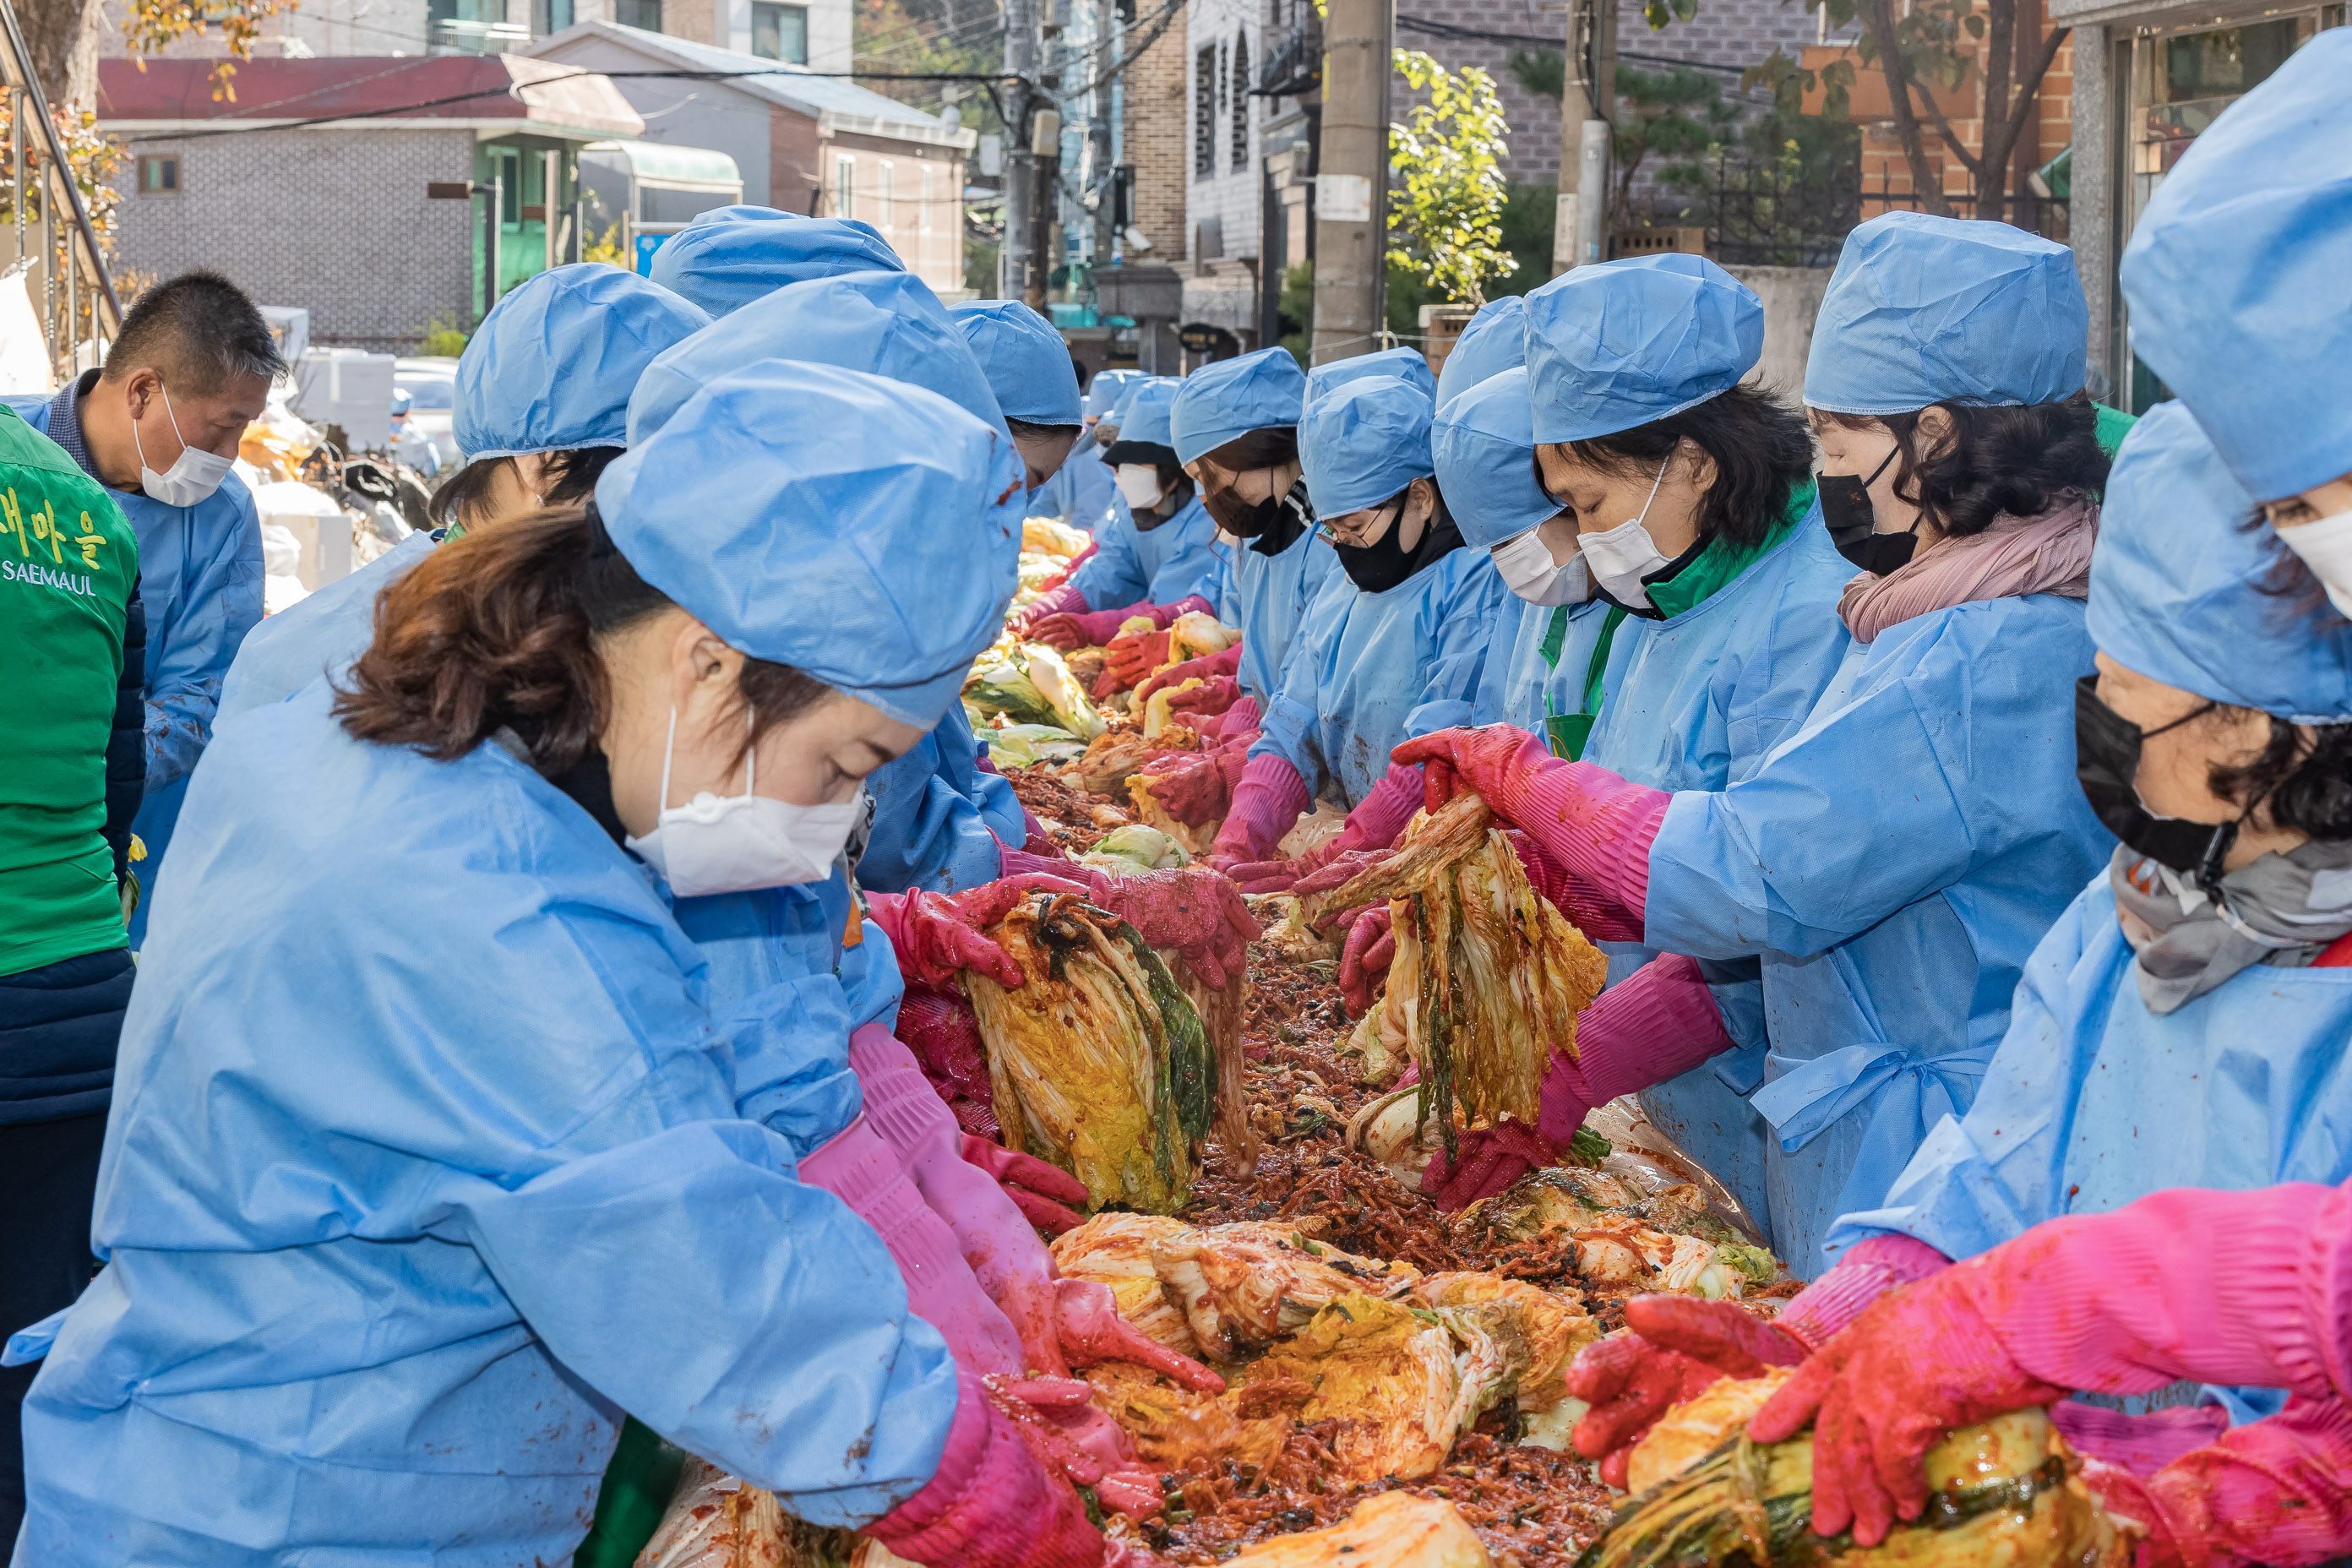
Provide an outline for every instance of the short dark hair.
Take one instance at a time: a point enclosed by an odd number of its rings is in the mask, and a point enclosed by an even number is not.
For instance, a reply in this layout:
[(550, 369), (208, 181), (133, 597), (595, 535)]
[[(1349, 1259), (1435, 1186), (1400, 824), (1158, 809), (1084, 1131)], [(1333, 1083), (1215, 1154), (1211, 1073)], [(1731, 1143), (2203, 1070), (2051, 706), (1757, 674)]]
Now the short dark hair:
[(1983, 532), (2001, 514), (2032, 518), (2050, 510), (2068, 492), (2095, 496), (2105, 489), (2111, 463), (2096, 440), (2096, 412), (2086, 393), (2077, 393), (2063, 401), (2031, 405), (1988, 406), (1937, 404), (1952, 419), (1951, 436), (1929, 451), (1916, 434), (1922, 411), (1874, 417), (1817, 411), (1819, 420), (1849, 428), (1884, 427), (1897, 438), (1895, 495), (1919, 507), (1928, 521), (1947, 534), (1964, 537)]
[(193, 395), (215, 394), (235, 378), (256, 376), (270, 381), (288, 368), (257, 307), (243, 290), (215, 272), (199, 269), (183, 274), (147, 289), (130, 309), (108, 353), (101, 378), (115, 383), (140, 368), (162, 371), (167, 383)]
[(1222, 468), (1236, 473), (1285, 467), (1299, 458), (1295, 426), (1272, 426), (1250, 431), (1223, 443), (1204, 455)]
[(1811, 478), (1814, 445), (1803, 415), (1769, 393), (1742, 383), (1677, 414), (1611, 435), (1560, 444), (1579, 464), (1627, 478), (1653, 479), (1685, 437), (1691, 440), (1715, 460), (1717, 475), (1703, 500), (1697, 522), (1701, 540), (1721, 537), (1740, 547), (1759, 544), (1783, 516), (1799, 487)]
[(1011, 434), (1016, 438), (1044, 438), (1066, 435), (1075, 438), (1083, 434), (1084, 426), (1079, 424), (1044, 424), (1007, 416), (1006, 422)]

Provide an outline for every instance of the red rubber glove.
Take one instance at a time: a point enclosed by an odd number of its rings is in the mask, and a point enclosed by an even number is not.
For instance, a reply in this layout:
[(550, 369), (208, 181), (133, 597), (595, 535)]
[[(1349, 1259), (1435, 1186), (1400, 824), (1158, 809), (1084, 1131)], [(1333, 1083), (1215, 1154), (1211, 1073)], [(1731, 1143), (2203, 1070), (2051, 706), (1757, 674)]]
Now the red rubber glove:
[(1223, 651), (1192, 658), (1154, 674), (1137, 689), (1137, 701), (1145, 701), (1160, 687), (1181, 685), (1185, 679), (1197, 679), (1213, 681), (1221, 678), (1232, 678), (1237, 675), (1243, 645), (1237, 641)]
[(2338, 1400), (2294, 1398), (2276, 1415), (2228, 1430), (2210, 1443), (2174, 1460), (2146, 1479), (2095, 1460), (2084, 1465), (2084, 1479), (2110, 1514), (2141, 1523), (2149, 1532), (2138, 1554), (2139, 1568), (2231, 1568), (2240, 1563), (2317, 1564), (2352, 1552), (2352, 1409)]
[(1019, 965), (983, 931), (1034, 891), (1087, 895), (1087, 886), (1048, 874), (1003, 879), (949, 896), (913, 890), (901, 894), (866, 894), (869, 913), (889, 940), (903, 978), (935, 987), (947, 987), (962, 969), (974, 969), (1010, 989), (1021, 985), (1024, 978)]
[(1246, 973), (1247, 944), (1264, 934), (1234, 883), (1208, 868), (1193, 867), (1156, 870), (1133, 876), (1102, 876), (1094, 902), (1127, 921), (1153, 948), (1176, 951), (1209, 987), (1221, 990), (1234, 974)]
[(1197, 1392), (1218, 1394), (1225, 1390), (1225, 1380), (1202, 1363), (1157, 1343), (1118, 1316), (1110, 1288), (1095, 1282), (1061, 1278), (1056, 1283), (1061, 1348), (1070, 1366), (1084, 1367), (1108, 1362), (1132, 1363), (1160, 1373)]
[(1171, 692), (1167, 707), (1171, 715), (1181, 719), (1196, 730), (1205, 732), (1209, 721), (1229, 710), (1242, 698), (1238, 681), (1228, 675), (1208, 679), (1202, 685)]
[(1486, 1129), (1462, 1131), (1458, 1136), (1459, 1161), (1448, 1163), (1441, 1152), (1422, 1173), (1421, 1190), (1444, 1210), (1457, 1210), (1480, 1197), (1502, 1191), (1531, 1169), (1550, 1163), (1555, 1157), (1551, 1143), (1534, 1129), (1506, 1117)]
[(1107, 645), (1108, 655), (1097, 693), (1108, 696), (1104, 687), (1116, 690), (1131, 689), (1149, 678), (1169, 660), (1170, 634), (1164, 630), (1118, 634)]
[(1240, 747), (1211, 752), (1174, 752), (1149, 760), (1143, 771), (1147, 788), (1175, 821), (1189, 826), (1203, 826), (1225, 816), (1233, 790), (1239, 783), (1246, 764), (1246, 754)]
[(1644, 921), (1630, 916), (1591, 885), (1561, 867), (1524, 834), (1514, 829), (1507, 835), (1533, 889), (1591, 941), (1639, 942), (1643, 938)]
[(1569, 1391), (1592, 1406), (1574, 1428), (1573, 1444), (1585, 1458), (1601, 1460), (1602, 1479), (1622, 1488), (1631, 1447), (1668, 1408), (1690, 1399), (1723, 1377), (1754, 1377), (1766, 1366), (1794, 1366), (1803, 1360), (1810, 1347), (1781, 1327), (1762, 1321), (1733, 1303), (1681, 1296), (1644, 1295), (1628, 1301), (1625, 1317), (1631, 1331), (1586, 1347), (1570, 1366)]
[[(1250, 893), (1326, 891), (1342, 885), (1370, 861), (1390, 849), (1423, 801), (1423, 781), (1418, 769), (1394, 765), (1349, 813), (1340, 832), (1305, 854), (1290, 859), (1239, 864), (1228, 872)], [(1334, 875), (1332, 868), (1343, 865), (1348, 868)]]
[(1091, 1524), (1072, 1483), (1062, 1475), (1050, 1472), (1017, 1421), (989, 1398), (980, 1380), (967, 1374), (960, 1379), (954, 1418), (937, 1470), (919, 1491), (863, 1531), (900, 1557), (941, 1568), (1096, 1568), (1104, 1562), (1108, 1542)]
[(1271, 752), (1247, 759), (1240, 782), (1234, 788), (1228, 811), (1213, 847), (1210, 862), (1223, 870), (1236, 865), (1263, 862), (1311, 802), (1307, 786), (1292, 763)]
[(910, 983), (901, 1001), (893, 1034), (913, 1053), (928, 1081), (949, 1107), (962, 1130), (992, 1139), (1001, 1131), (993, 1113), (993, 1090), (985, 1050), (970, 1002), (960, 993)]
[(1083, 1210), (1090, 1196), (1084, 1184), (1051, 1163), (1021, 1152), (1009, 1150), (992, 1141), (967, 1133), (961, 1138), (961, 1157), (995, 1180), (1033, 1226), (1056, 1236), (1083, 1223)]
[(1370, 1013), (1376, 990), (1383, 984), (1395, 952), (1391, 906), (1385, 903), (1369, 906), (1355, 914), (1349, 924), (1342, 950), (1339, 979), (1350, 1015), (1360, 1018)]
[(1667, 792), (1632, 784), (1594, 763), (1568, 763), (1553, 756), (1541, 739), (1507, 725), (1441, 731), (1401, 744), (1391, 752), (1394, 763), (1423, 764), (1427, 807), (1434, 811), (1464, 788), (1475, 790), (1501, 821), (1517, 827), (1567, 870), (1587, 881), (1633, 918), (1639, 918), (1645, 908), (1649, 852), (1672, 797)]

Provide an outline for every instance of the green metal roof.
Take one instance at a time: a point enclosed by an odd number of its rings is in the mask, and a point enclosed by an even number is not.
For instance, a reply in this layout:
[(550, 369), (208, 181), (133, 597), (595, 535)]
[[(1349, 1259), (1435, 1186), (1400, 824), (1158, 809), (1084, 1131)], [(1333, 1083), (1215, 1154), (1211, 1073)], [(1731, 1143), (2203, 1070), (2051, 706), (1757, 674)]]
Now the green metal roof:
[(741, 187), (741, 175), (732, 157), (717, 150), (632, 140), (594, 142), (583, 149), (583, 153), (616, 153), (639, 183), (693, 187), (719, 186)]

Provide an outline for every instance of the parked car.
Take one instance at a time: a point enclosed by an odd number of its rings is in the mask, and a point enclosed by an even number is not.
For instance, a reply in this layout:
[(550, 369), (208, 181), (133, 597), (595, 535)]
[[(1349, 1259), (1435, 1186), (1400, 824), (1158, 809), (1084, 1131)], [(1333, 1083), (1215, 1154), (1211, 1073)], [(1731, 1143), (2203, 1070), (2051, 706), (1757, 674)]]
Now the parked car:
[(446, 356), (419, 356), (396, 359), (394, 384), (412, 395), (411, 423), (429, 435), (446, 471), (461, 460), (453, 435), (454, 387), (457, 359)]

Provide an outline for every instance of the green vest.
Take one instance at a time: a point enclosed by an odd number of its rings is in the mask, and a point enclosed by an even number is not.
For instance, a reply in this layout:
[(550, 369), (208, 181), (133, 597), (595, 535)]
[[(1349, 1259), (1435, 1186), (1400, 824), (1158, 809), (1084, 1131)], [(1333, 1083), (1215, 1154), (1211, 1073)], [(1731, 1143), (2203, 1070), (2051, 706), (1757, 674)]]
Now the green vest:
[(111, 853), (104, 839), (106, 752), (113, 722), (129, 600), (139, 569), (137, 540), (114, 501), (56, 445), (0, 405), (0, 659), (6, 668), (8, 787), (0, 793), (0, 975), (125, 946), (126, 937)]

